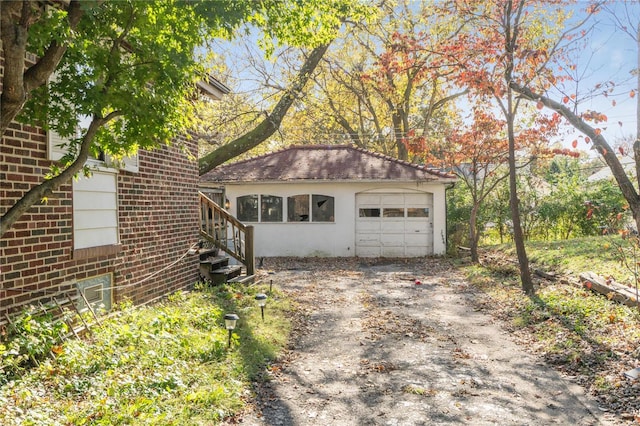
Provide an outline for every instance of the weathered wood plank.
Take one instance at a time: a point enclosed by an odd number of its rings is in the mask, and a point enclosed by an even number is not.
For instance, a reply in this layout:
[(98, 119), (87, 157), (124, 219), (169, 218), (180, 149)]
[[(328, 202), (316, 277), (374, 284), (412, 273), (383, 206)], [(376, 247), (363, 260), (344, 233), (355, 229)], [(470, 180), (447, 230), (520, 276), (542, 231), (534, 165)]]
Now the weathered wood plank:
[(611, 299), (631, 307), (640, 307), (640, 303), (637, 298), (636, 289), (625, 286), (610, 279), (606, 279), (594, 273), (589, 271), (580, 274), (580, 280), (583, 286), (593, 291), (606, 296)]

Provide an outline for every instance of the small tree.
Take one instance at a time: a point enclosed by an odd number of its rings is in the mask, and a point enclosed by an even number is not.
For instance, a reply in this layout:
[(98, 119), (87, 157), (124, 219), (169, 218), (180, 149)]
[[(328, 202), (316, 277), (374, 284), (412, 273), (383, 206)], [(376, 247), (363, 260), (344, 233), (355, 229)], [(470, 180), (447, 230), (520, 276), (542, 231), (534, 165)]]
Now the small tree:
[(470, 22), (468, 30), (461, 33), (456, 42), (447, 47), (445, 54), (459, 65), (458, 83), (468, 88), (479, 96), (492, 99), (495, 106), (502, 113), (505, 123), (505, 132), (508, 143), (508, 153), (511, 220), (523, 291), (531, 296), (534, 292), (524, 241), (517, 184), (517, 154), (518, 139), (522, 137), (517, 125), (522, 106), (521, 93), (514, 90), (514, 82), (526, 81), (532, 87), (543, 87), (544, 82), (540, 78), (540, 66), (554, 49), (551, 36), (559, 33), (567, 18), (566, 3), (556, 0), (542, 1), (520, 0), (462, 0), (453, 2), (453, 13), (457, 13)]

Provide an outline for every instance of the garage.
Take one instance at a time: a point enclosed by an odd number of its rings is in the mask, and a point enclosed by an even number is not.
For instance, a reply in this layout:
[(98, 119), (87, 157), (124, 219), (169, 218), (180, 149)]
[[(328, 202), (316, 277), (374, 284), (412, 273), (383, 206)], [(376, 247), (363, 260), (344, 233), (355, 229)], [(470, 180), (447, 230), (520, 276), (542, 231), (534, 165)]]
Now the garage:
[(433, 254), (433, 194), (424, 192), (415, 191), (398, 193), (356, 193), (356, 255), (363, 257), (406, 257), (427, 256)]
[(446, 254), (446, 191), (456, 182), (456, 176), (427, 166), (414, 164), (352, 146), (334, 145), (301, 145), (215, 168), (200, 180), (203, 193), (223, 185), (228, 212), (254, 228), (254, 253), (256, 257), (292, 256), (297, 257), (416, 257)]

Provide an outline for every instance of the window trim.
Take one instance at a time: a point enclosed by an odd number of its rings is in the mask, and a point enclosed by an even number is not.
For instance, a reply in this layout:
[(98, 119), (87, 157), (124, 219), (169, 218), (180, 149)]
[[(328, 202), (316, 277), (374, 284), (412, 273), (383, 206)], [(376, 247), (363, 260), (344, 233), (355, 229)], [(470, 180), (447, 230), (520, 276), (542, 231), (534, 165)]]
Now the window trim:
[[(319, 194), (311, 194), (311, 223), (335, 223), (335, 197), (329, 195)], [(329, 202), (331, 206), (330, 220), (317, 220), (316, 218), (318, 210), (325, 204), (317, 205), (316, 197), (326, 197), (326, 200), (323, 202)]]
[[(260, 223), (260, 194), (245, 194), (247, 195), (237, 196), (236, 199), (236, 218), (242, 222), (253, 223)], [(256, 201), (255, 210), (255, 216), (256, 220), (252, 220), (252, 218), (244, 219), (240, 217), (240, 211), (241, 199), (253, 198), (254, 196)]]
[[(112, 309), (114, 301), (114, 294), (113, 289), (114, 277), (112, 272), (93, 276), (80, 280), (76, 281), (76, 286), (79, 296), (77, 304), (77, 308), (81, 311), (89, 308), (84, 301), (86, 297), (85, 292), (86, 289), (92, 289), (99, 286), (101, 287), (102, 296), (98, 302), (87, 301), (91, 304), (92, 311), (97, 311), (98, 305), (103, 304), (105, 312), (108, 312)], [(84, 294), (85, 298), (79, 295)]]

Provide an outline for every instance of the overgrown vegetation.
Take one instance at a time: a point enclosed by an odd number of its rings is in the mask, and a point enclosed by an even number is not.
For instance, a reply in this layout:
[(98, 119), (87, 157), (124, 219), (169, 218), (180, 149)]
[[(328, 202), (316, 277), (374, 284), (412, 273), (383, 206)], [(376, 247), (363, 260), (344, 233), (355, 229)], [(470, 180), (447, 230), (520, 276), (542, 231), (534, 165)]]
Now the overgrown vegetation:
[[(275, 358), (286, 342), (290, 327), (287, 314), (293, 307), (282, 293), (275, 290), (270, 294), (263, 323), (254, 296), (262, 289), (258, 287), (224, 285), (212, 289), (202, 288), (195, 292), (174, 294), (162, 303), (144, 307), (121, 306), (83, 339), (72, 339), (58, 344), (47, 318), (35, 320), (31, 317), (27, 322), (38, 326), (21, 327), (23, 331), (1, 348), (4, 384), (0, 389), (0, 425), (134, 424), (191, 425), (216, 423), (241, 411), (251, 391), (250, 381), (261, 377), (266, 365)], [(228, 348), (228, 335), (223, 318), (227, 312), (236, 312), (241, 317), (232, 335), (232, 347)], [(41, 357), (38, 367), (22, 362), (20, 368), (16, 368), (15, 361)], [(36, 346), (41, 353), (32, 353)], [(6, 364), (10, 360), (14, 361), (14, 366)], [(42, 359), (50, 350), (52, 355)]]
[[(613, 181), (605, 179), (592, 181), (588, 180), (589, 174), (600, 167), (596, 162), (589, 163), (582, 159), (557, 157), (549, 161), (535, 161), (529, 169), (521, 171), (518, 177), (519, 197), (522, 205), (521, 217), (525, 238), (529, 241), (549, 241), (573, 239), (601, 235), (606, 232), (613, 233), (628, 226), (633, 221), (620, 190)], [(510, 242), (512, 238), (508, 188), (504, 182), (494, 188), (480, 207), (477, 219), (477, 231), (481, 245), (504, 243)], [(469, 237), (470, 215), (472, 202), (470, 190), (463, 185), (458, 185), (448, 192), (447, 207), (449, 228), (448, 232), (451, 252), (459, 245), (469, 247)]]

